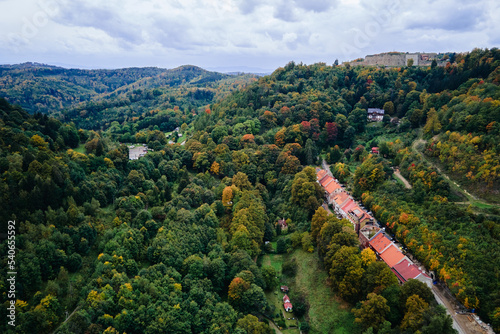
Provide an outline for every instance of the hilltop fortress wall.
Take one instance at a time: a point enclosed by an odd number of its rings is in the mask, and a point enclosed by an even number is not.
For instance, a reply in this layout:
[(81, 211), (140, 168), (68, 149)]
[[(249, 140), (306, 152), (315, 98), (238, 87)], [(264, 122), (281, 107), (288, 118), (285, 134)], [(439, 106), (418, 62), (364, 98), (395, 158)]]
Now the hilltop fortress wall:
[(413, 66), (430, 66), (433, 59), (437, 59), (438, 65), (444, 65), (445, 62), (439, 58), (437, 53), (410, 53), (390, 52), (388, 53), (384, 53), (372, 55), (368, 55), (363, 59), (359, 59), (354, 61), (348, 62), (351, 66), (363, 65), (376, 66), (398, 67), (407, 66), (408, 60), (413, 58)]

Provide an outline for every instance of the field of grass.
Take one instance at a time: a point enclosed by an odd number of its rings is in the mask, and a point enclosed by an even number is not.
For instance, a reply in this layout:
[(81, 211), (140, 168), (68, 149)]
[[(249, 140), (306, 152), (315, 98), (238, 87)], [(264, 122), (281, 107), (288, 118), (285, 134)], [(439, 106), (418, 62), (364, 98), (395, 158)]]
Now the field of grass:
[[(297, 291), (305, 297), (309, 304), (308, 321), (311, 327), (310, 334), (316, 334), (331, 333), (335, 334), (360, 333), (361, 331), (358, 325), (354, 323), (354, 315), (350, 312), (351, 306), (336, 297), (330, 288), (327, 281), (328, 277), (327, 273), (319, 267), (319, 261), (316, 253), (308, 253), (299, 249), (290, 254), (268, 254), (263, 256), (262, 265), (271, 265), (277, 270), (280, 281), (280, 285), (286, 285), (290, 287), (290, 291)], [(266, 292), (268, 303), (276, 307), (275, 313), (280, 312), (288, 317), (294, 317), (293, 313), (289, 313), (283, 312), (283, 306), (282, 299), (284, 294), (280, 291)], [(298, 265), (296, 277), (292, 278), (281, 276), (281, 268), (283, 261), (294, 257)], [(282, 331), (282, 333), (289, 334), (296, 334), (300, 332), (297, 328), (290, 328)], [(286, 320), (287, 327), (297, 324), (296, 320)], [(291, 301), (293, 305), (293, 297)]]
[(85, 146), (84, 144), (81, 144), (76, 148), (73, 150), (76, 151), (76, 152), (85, 154), (86, 153)]
[(328, 274), (319, 267), (319, 261), (317, 254), (305, 252), (299, 249), (290, 255), (296, 259), (298, 265), (297, 272), (294, 282), (290, 282), (290, 290), (295, 289), (303, 294), (309, 302), (309, 323), (311, 327), (310, 334), (336, 333), (334, 334), (360, 333), (361, 331), (358, 325), (354, 323), (354, 315), (350, 312), (351, 306), (337, 298), (327, 283)]
[[(280, 286), (288, 284), (281, 275), (281, 270), (282, 264), (284, 260), (284, 255), (278, 254), (267, 254), (263, 256), (262, 265), (265, 265), (274, 267), (280, 280), (278, 287), (275, 291), (270, 291), (266, 292), (266, 296), (267, 300), (270, 305), (274, 305), (275, 309), (274, 316), (278, 314), (282, 314), (285, 318), (285, 322), (288, 327), (293, 326), (298, 326), (298, 321), (293, 319), (289, 320), (287, 318), (295, 318), (294, 312), (285, 312), (283, 306), (283, 298), (284, 294), (280, 290)], [(299, 334), (299, 330), (296, 328), (288, 328), (290, 329), (283, 330), (282, 333), (295, 334)], [(278, 317), (274, 317), (275, 322), (279, 320)]]

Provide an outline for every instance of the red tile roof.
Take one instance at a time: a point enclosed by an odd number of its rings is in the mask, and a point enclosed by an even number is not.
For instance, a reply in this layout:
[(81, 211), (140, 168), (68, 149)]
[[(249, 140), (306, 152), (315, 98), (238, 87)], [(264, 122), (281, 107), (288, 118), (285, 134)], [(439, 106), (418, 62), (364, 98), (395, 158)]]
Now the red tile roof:
[(413, 279), (417, 277), (421, 274), (422, 274), (421, 270), (419, 270), (417, 266), (406, 259), (404, 259), (404, 260), (394, 266), (393, 271), (396, 271), (398, 276), (405, 282), (409, 279)]
[(405, 258), (404, 254), (393, 244), (391, 244), (387, 249), (380, 254), (381, 259), (391, 268), (392, 268), (402, 260)]
[(319, 170), (317, 173), (317, 180), (320, 181), (323, 177), (327, 175), (327, 172), (324, 170)]
[(328, 184), (325, 188), (325, 191), (329, 193), (330, 194), (334, 192), (336, 190), (341, 188), (341, 187), (338, 183), (333, 180), (333, 181)]
[(321, 186), (326, 187), (330, 182), (334, 182), (333, 178), (330, 176), (328, 175), (319, 181), (321, 185)]
[(285, 294), (283, 298), (283, 302), (286, 303), (288, 302), (289, 304), (290, 300), (289, 297)]
[(285, 304), (284, 302), (284, 306), (285, 310), (291, 309), (293, 308), (291, 303), (290, 302), (286, 302)]
[(391, 244), (391, 241), (382, 233), (378, 233), (375, 237), (370, 240), (369, 244), (374, 250), (380, 254), (381, 253)]
[(356, 205), (356, 203), (351, 199), (349, 199), (341, 208), (344, 212), (348, 212), (353, 209)]
[(349, 199), (349, 194), (344, 191), (340, 192), (334, 197), (334, 201), (338, 204), (336, 205), (342, 206), (347, 199)]

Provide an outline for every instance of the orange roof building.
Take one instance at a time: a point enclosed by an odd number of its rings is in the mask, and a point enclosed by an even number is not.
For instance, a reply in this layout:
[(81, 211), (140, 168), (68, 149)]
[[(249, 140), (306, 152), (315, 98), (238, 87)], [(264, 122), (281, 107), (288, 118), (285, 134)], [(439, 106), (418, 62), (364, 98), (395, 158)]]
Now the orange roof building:
[(370, 240), (369, 244), (372, 249), (379, 254), (381, 254), (390, 244), (391, 246), (391, 241), (382, 233), (380, 231)]
[(405, 258), (405, 256), (395, 245), (391, 243), (391, 245), (380, 254), (380, 257), (391, 269)]
[(325, 191), (330, 195), (336, 191), (343, 188), (340, 185), (332, 179), (332, 183), (331, 181), (325, 188)]
[(334, 197), (333, 199), (337, 205), (337, 206), (342, 207), (346, 202), (349, 198), (349, 194), (344, 191), (340, 192), (338, 192)]
[(346, 213), (350, 211), (355, 207), (357, 206), (356, 202), (354, 200), (350, 199), (340, 208)]
[(317, 174), (317, 180), (319, 181), (323, 179), (327, 174), (328, 173), (324, 170), (322, 169), (318, 171)]
[(328, 175), (324, 177), (318, 182), (320, 183), (322, 187), (325, 187), (332, 182), (334, 182), (334, 179), (330, 176)]

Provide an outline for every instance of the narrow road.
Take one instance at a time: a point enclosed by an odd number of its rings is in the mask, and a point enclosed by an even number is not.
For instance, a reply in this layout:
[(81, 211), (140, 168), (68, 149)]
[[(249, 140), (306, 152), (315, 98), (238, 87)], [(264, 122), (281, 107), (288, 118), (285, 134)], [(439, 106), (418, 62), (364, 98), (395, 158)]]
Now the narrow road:
[(279, 329), (274, 323), (275, 322), (269, 321), (269, 324), (272, 329), (274, 329), (277, 334), (283, 334)]
[(404, 184), (407, 189), (412, 189), (412, 187), (410, 183), (400, 174), (399, 169), (395, 169), (394, 171), (394, 175), (404, 183)]
[(467, 334), (467, 332), (462, 328), (461, 324), (457, 321), (454, 309), (450, 302), (443, 296), (439, 290), (439, 289), (434, 286), (433, 285), (432, 290), (432, 291), (436, 300), (438, 303), (446, 308), (446, 312), (449, 314), (453, 321), (453, 328), (457, 330), (459, 334)]
[(333, 177), (332, 173), (331, 172), (330, 167), (327, 163), (325, 159), (322, 159), (322, 166), (323, 168), (328, 174), (329, 175)]

